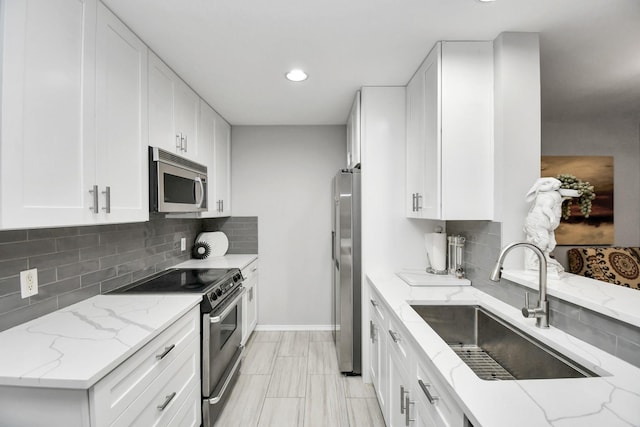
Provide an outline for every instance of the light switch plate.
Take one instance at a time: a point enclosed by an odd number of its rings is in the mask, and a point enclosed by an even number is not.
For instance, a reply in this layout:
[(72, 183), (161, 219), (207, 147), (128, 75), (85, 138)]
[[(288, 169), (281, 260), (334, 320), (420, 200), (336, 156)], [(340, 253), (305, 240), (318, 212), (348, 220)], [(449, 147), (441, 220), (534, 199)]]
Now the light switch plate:
[(37, 268), (23, 271), (20, 272), (21, 296), (23, 299), (38, 293), (38, 281)]
[(185, 251), (186, 249), (186, 238), (182, 237), (184, 238), (181, 238), (181, 251)]

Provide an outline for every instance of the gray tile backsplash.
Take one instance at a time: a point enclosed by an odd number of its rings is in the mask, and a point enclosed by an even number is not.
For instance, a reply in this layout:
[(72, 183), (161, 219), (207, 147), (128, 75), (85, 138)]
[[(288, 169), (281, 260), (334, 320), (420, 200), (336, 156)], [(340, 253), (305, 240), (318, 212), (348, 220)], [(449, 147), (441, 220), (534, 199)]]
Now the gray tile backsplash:
[(229, 240), (229, 246), (228, 253), (233, 254), (258, 254), (258, 217), (230, 217), (226, 218), (205, 219), (203, 227), (204, 231), (221, 231), (225, 233)]
[[(504, 279), (498, 284), (489, 280), (489, 276), (500, 250), (501, 240), (501, 230), (500, 223), (485, 221), (448, 221), (446, 224), (447, 234), (459, 234), (466, 237), (465, 252), (465, 264), (466, 276), (472, 281), (472, 285), (518, 309), (523, 308), (525, 291), (529, 292), (532, 301), (537, 299), (537, 292), (521, 285)], [(554, 297), (550, 296), (550, 321), (552, 325), (632, 364), (640, 368), (640, 328), (628, 324)]]
[[(185, 237), (190, 247), (203, 226), (203, 221), (198, 219), (166, 219), (160, 215), (152, 215), (150, 222), (141, 223), (77, 227), (0, 231), (0, 331), (98, 294), (104, 293), (186, 260), (190, 257), (189, 251), (180, 252), (180, 238)], [(39, 294), (25, 299), (20, 296), (19, 272), (28, 268), (38, 268)]]

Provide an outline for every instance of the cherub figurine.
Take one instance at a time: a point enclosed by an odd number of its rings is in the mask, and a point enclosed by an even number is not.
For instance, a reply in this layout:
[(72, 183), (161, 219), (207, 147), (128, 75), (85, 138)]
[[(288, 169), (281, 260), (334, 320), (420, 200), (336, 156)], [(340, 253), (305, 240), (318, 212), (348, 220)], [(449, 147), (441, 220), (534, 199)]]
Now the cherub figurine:
[[(560, 222), (561, 216), (562, 197), (559, 191), (561, 183), (557, 178), (545, 177), (537, 180), (529, 191), (526, 196), (526, 202), (534, 202), (529, 211), (524, 224), (524, 228), (527, 242), (533, 243), (543, 251), (547, 260), (548, 272), (559, 274), (564, 271), (563, 266), (554, 259), (550, 258), (549, 254), (556, 246), (554, 231), (558, 226)], [(526, 269), (539, 270), (538, 259), (532, 251), (526, 251), (525, 265)]]

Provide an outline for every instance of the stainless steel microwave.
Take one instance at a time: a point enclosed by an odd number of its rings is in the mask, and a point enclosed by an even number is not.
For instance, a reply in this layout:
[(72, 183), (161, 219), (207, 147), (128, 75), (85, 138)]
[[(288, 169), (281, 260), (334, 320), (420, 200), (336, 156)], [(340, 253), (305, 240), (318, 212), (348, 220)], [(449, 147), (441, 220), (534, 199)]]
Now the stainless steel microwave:
[(150, 211), (163, 213), (198, 212), (207, 210), (207, 167), (156, 147), (149, 147), (149, 177)]

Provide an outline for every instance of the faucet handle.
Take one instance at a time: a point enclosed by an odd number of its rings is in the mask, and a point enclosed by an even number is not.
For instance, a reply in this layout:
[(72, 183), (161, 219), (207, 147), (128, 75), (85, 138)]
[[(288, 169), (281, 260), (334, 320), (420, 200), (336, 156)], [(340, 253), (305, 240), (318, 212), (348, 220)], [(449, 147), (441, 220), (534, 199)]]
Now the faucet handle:
[(525, 292), (525, 305), (522, 309), (522, 314), (525, 318), (529, 318), (536, 317), (536, 308), (531, 308), (529, 302), (529, 292)]

